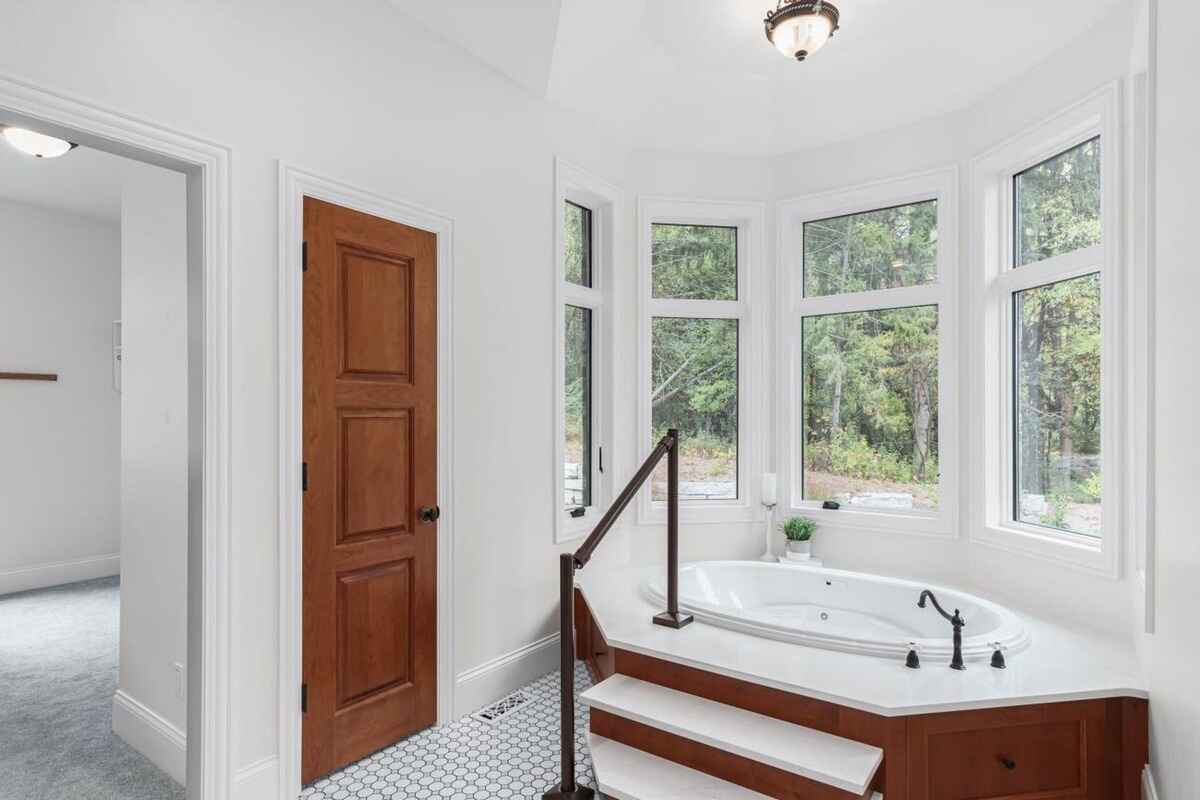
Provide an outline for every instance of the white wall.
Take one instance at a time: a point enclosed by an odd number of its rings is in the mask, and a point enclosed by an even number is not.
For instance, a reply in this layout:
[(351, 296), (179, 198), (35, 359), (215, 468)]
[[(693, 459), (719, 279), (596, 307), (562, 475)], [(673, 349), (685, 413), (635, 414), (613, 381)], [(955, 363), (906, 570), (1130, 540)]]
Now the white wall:
[(0, 594), (113, 574), (119, 567), (119, 399), (112, 383), (111, 323), (119, 318), (120, 229), (112, 223), (0, 199), (0, 371), (58, 372), (59, 382), (0, 382), (0, 539)]
[(187, 290), (186, 188), (184, 175), (144, 164), (130, 164), (122, 190), (121, 307), (123, 336), (121, 425), (121, 551), (123, 555), (120, 642), (120, 675), (114, 729), (176, 779), (183, 780), (185, 754), (178, 748), (159, 748), (146, 729), (148, 720), (132, 720), (120, 710), (135, 701), (177, 732), (186, 731), (186, 702), (174, 665), (186, 665), (188, 493)]
[(51, 0), (34, 4), (3, 0), (0, 33), (0, 73), (232, 147), (233, 504), (232, 767), (241, 770), (277, 753), (277, 391), (276, 336), (277, 158), (382, 194), (437, 209), (455, 221), (454, 337), (456, 401), (441, 417), (455, 428), (455, 671), (464, 672), (554, 631), (558, 548), (552, 545), (553, 473), (550, 468), (553, 361), (553, 158), (556, 153), (618, 184), (624, 174), (626, 150), (621, 132), (548, 106), (429, 33), (384, 0), (212, 3)]
[(1196, 410), (1200, 393), (1200, 365), (1193, 348), (1197, 338), (1196, 299), (1200, 291), (1195, 242), (1196, 191), (1200, 183), (1200, 109), (1195, 101), (1200, 62), (1193, 33), (1200, 24), (1200, 8), (1184, 0), (1158, 0), (1156, 222), (1156, 455), (1156, 632), (1143, 643), (1151, 692), (1151, 762), (1160, 800), (1190, 800), (1200, 791), (1200, 692), (1195, 671), (1200, 658), (1200, 537), (1196, 520), (1196, 497), (1200, 479), (1200, 417)]

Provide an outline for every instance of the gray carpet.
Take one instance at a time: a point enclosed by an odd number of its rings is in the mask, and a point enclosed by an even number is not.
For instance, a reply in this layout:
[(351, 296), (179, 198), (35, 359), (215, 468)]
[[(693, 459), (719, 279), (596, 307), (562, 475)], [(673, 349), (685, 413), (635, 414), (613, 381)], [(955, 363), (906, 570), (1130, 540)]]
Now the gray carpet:
[(111, 732), (111, 706), (118, 679), (119, 583), (115, 577), (0, 597), (0, 800), (183, 800), (185, 790)]

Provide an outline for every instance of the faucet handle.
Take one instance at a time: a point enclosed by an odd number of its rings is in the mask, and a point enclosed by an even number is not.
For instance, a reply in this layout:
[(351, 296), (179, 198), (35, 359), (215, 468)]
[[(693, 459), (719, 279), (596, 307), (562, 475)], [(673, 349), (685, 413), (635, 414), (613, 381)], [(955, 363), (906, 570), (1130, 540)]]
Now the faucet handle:
[(989, 642), (989, 646), (994, 650), (991, 660), (991, 667), (999, 669), (1006, 669), (1006, 661), (1003, 653), (1009, 648), (1000, 641)]
[(907, 645), (909, 649), (906, 659), (905, 666), (911, 669), (919, 669), (920, 663), (918, 652), (920, 645), (914, 641), (909, 641)]

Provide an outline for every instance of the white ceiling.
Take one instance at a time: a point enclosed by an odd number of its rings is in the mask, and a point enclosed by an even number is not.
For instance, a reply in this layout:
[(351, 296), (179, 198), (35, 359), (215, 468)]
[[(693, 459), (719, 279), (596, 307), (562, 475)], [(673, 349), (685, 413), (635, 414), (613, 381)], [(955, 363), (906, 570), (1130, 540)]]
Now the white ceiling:
[(119, 224), (121, 211), (121, 188), (127, 159), (89, 148), (79, 147), (56, 159), (38, 159), (23, 154), (0, 141), (0, 198), (42, 207), (63, 210), (76, 214)]
[(839, 0), (843, 28), (821, 52), (802, 65), (778, 55), (765, 39), (761, 19), (775, 0), (527, 0), (499, 3), (482, 0), (391, 0), (395, 6), (533, 92), (557, 104), (602, 117), (633, 134), (637, 146), (663, 150), (778, 153), (877, 132), (963, 108), (1035, 65), (1104, 17), (1120, 0)]

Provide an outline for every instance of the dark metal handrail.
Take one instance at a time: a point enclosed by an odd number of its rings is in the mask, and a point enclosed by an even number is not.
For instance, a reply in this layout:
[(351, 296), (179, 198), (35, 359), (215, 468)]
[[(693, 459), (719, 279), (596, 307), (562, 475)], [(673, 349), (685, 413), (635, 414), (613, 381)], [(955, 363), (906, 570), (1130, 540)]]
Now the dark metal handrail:
[(574, 679), (575, 648), (574, 625), (574, 588), (576, 571), (585, 567), (596, 549), (664, 457), (668, 457), (668, 577), (667, 610), (653, 617), (654, 624), (679, 629), (693, 621), (691, 615), (681, 615), (678, 608), (679, 434), (678, 429), (670, 429), (615, 500), (580, 547), (573, 553), (560, 554), (560, 682), (561, 740), (561, 782), (543, 794), (543, 800), (581, 800), (594, 798), (594, 789), (576, 783), (575, 775), (575, 702)]

